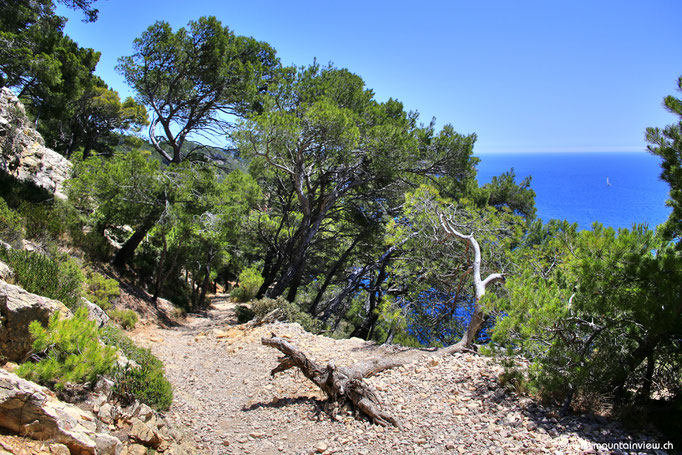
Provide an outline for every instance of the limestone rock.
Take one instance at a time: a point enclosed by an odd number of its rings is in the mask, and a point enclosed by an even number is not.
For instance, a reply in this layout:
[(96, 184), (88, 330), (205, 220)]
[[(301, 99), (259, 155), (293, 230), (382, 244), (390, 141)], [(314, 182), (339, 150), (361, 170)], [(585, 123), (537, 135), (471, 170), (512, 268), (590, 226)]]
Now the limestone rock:
[(120, 455), (122, 451), (123, 447), (121, 441), (117, 438), (113, 436), (103, 433), (95, 433), (96, 453), (99, 454), (103, 454)]
[(137, 417), (133, 417), (132, 421), (132, 426), (129, 434), (131, 438), (148, 447), (158, 447), (161, 442), (160, 438), (156, 432)]
[(66, 317), (70, 317), (71, 313), (67, 307), (58, 301), (32, 294), (17, 286), (11, 285), (0, 279), (0, 356), (10, 361), (21, 362), (30, 351), (32, 343), (28, 327), (32, 321), (37, 320), (45, 326), (53, 312), (59, 311)]
[(68, 160), (58, 153), (45, 147), (43, 137), (34, 129), (26, 115), (24, 107), (13, 93), (5, 87), (0, 90), (0, 171), (10, 175), (20, 181), (30, 182), (62, 199), (67, 198), (63, 192), (65, 180), (69, 178), (72, 166)]
[(0, 279), (6, 281), (12, 278), (13, 276), (13, 272), (9, 267), (8, 265), (1, 261), (0, 262)]
[(96, 431), (97, 426), (94, 415), (73, 405), (61, 402), (48, 389), (0, 369), (0, 427), (6, 428), (14, 432), (40, 440), (47, 440), (66, 445), (73, 455), (88, 455), (92, 454), (119, 455), (121, 451), (121, 442), (116, 438)]
[(122, 455), (146, 455), (147, 453), (147, 449), (145, 446), (138, 444), (133, 444), (131, 445), (126, 447), (123, 452)]
[(110, 319), (103, 309), (97, 305), (84, 298), (82, 298), (83, 303), (85, 304), (88, 310), (88, 319), (95, 321), (100, 328), (107, 324)]

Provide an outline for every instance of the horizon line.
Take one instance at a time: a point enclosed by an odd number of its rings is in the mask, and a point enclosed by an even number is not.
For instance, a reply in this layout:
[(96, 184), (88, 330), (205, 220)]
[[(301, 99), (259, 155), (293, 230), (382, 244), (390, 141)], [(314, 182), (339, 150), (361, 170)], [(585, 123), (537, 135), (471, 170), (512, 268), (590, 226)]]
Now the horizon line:
[(493, 154), (516, 153), (576, 153), (599, 152), (622, 153), (628, 153), (647, 152), (646, 146), (585, 146), (573, 147), (553, 146), (543, 147), (533, 146), (531, 147), (482, 147), (478, 150), (474, 149), (474, 154)]

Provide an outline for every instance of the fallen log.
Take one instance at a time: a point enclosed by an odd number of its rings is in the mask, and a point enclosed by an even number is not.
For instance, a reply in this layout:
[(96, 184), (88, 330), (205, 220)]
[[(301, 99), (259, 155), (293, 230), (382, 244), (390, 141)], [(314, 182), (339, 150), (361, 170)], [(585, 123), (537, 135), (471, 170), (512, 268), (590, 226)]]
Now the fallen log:
[(398, 419), (392, 416), (382, 409), (382, 405), (373, 388), (366, 383), (364, 379), (385, 370), (403, 365), (406, 361), (378, 358), (358, 363), (352, 367), (338, 367), (331, 361), (325, 366), (310, 358), (306, 353), (287, 341), (278, 337), (273, 333), (270, 338), (262, 337), (262, 344), (275, 348), (285, 355), (279, 359), (279, 364), (271, 372), (271, 376), (295, 367), (299, 368), (303, 374), (325, 393), (331, 401), (341, 404), (349, 403), (353, 409), (369, 417), (372, 422), (384, 426), (393, 425), (401, 430), (402, 426)]

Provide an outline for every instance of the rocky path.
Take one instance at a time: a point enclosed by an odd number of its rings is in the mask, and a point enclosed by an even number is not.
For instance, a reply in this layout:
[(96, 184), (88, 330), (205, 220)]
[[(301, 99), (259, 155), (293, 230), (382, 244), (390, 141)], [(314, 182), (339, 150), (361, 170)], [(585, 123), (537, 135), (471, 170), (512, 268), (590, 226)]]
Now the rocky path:
[(334, 360), (338, 366), (381, 354), (389, 355), (393, 350), (356, 339), (334, 340), (304, 332), (297, 324), (277, 324), (248, 329), (236, 325), (234, 306), (225, 296), (216, 296), (210, 311), (202, 315), (189, 315), (181, 326), (170, 329), (147, 327), (134, 335), (139, 343), (150, 347), (164, 362), (175, 391), (175, 401), (168, 414), (172, 421), (187, 428), (208, 454), (398, 454), (612, 453), (608, 450), (595, 450), (595, 443), (649, 441), (646, 437), (626, 433), (618, 424), (595, 419), (572, 417), (560, 419), (552, 411), (541, 408), (529, 399), (516, 397), (498, 386), (497, 378), (502, 369), (485, 357), (465, 353), (437, 360), (427, 357), (409, 366), (383, 372), (369, 380), (388, 409), (404, 423), (405, 431), (376, 426), (355, 418), (346, 411), (328, 408), (322, 394), (298, 372), (290, 370), (271, 378), (269, 372), (277, 363), (278, 352), (260, 344), (260, 338), (273, 332), (292, 341), (320, 361)]

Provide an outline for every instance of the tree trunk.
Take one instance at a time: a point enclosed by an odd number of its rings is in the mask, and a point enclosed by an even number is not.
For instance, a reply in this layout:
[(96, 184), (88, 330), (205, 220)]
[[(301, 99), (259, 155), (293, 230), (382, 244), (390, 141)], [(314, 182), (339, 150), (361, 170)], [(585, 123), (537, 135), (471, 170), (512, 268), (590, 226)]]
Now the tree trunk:
[(504, 281), (504, 276), (499, 273), (494, 273), (489, 275), (485, 279), (481, 279), (481, 269), (482, 259), (480, 246), (473, 235), (464, 235), (457, 231), (451, 221), (442, 214), (439, 214), (440, 223), (447, 234), (455, 237), (467, 243), (473, 251), (474, 255), (472, 266), (474, 286), (474, 311), (472, 315), (466, 331), (459, 342), (447, 348), (443, 348), (448, 352), (457, 352), (470, 347), (485, 321), (485, 317), (481, 301), (486, 291), (486, 287), (491, 283)]
[(370, 339), (372, 333), (375, 325), (378, 320), (379, 316), (377, 309), (382, 299), (381, 286), (386, 278), (386, 266), (390, 259), (390, 254), (383, 256), (379, 271), (369, 291), (369, 304), (366, 318), (365, 319), (360, 326), (356, 327), (350, 336), (367, 340)]
[(328, 272), (325, 277), (323, 284), (319, 290), (314, 301), (309, 309), (309, 313), (314, 316), (317, 312), (318, 306), (321, 300), (333, 277), (338, 271), (347, 259), (351, 252), (360, 240), (360, 234), (354, 240), (348, 249), (346, 249), (340, 258), (335, 262), (333, 266)]
[(154, 288), (154, 292), (152, 298), (152, 302), (156, 305), (157, 300), (159, 295), (162, 283), (163, 269), (164, 264), (167, 251), (167, 244), (166, 235), (164, 234), (162, 238), (163, 242), (162, 250), (158, 262), (155, 280)]
[(157, 218), (156, 213), (154, 216), (150, 216), (133, 234), (125, 243), (116, 254), (112, 262), (113, 265), (122, 269), (132, 258), (137, 248), (144, 238), (154, 225)]
[(655, 368), (655, 353), (652, 351), (647, 358), (647, 364), (645, 376), (643, 382), (642, 393), (641, 393), (643, 401), (647, 401), (650, 398), (651, 394), (652, 381)]
[(402, 424), (394, 417), (382, 410), (382, 406), (374, 390), (362, 379), (369, 377), (387, 369), (393, 368), (404, 364), (404, 362), (379, 358), (359, 363), (350, 368), (344, 367), (338, 367), (332, 362), (324, 366), (309, 358), (307, 354), (285, 340), (277, 337), (273, 334), (271, 338), (261, 338), (262, 344), (275, 348), (284, 354), (278, 366), (271, 371), (271, 376), (294, 367), (298, 367), (302, 373), (326, 394), (331, 401), (343, 404), (347, 402), (356, 410), (368, 416), (374, 423), (384, 426), (392, 425), (402, 430)]
[(262, 271), (262, 275), (264, 279), (263, 283), (256, 294), (256, 298), (259, 299), (263, 297), (272, 283), (274, 282), (276, 274), (280, 267), (281, 261), (279, 260), (275, 263), (275, 258), (276, 254), (272, 248), (267, 248), (266, 254)]

